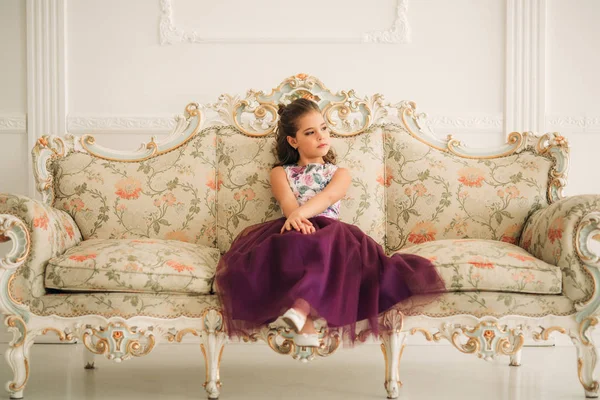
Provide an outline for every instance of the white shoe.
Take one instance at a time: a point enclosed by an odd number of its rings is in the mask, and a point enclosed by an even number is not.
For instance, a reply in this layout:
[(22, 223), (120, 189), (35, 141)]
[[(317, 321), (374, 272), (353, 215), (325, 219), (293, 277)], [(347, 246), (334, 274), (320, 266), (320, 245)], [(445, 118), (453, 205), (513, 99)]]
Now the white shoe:
[(298, 332), (302, 329), (306, 321), (307, 317), (298, 312), (294, 308), (290, 308), (283, 314), (282, 318), (290, 328)]
[(309, 347), (319, 347), (320, 343), (319, 344), (318, 334), (314, 333), (315, 334), (299, 333), (295, 335), (293, 339), (296, 346)]

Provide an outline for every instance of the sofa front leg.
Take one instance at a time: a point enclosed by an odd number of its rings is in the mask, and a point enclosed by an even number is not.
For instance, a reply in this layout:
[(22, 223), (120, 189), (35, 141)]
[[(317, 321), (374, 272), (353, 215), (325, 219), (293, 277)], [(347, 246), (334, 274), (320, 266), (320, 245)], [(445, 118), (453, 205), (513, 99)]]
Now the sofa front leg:
[(398, 398), (399, 394), (399, 388), (403, 385), (399, 378), (399, 367), (402, 354), (406, 344), (408, 333), (396, 331), (389, 331), (381, 334), (382, 341), (381, 346), (385, 361), (385, 380), (384, 385), (387, 392), (387, 398), (392, 399)]
[(587, 317), (580, 323), (579, 332), (569, 332), (569, 335), (577, 350), (577, 370), (579, 379), (584, 389), (586, 398), (597, 398), (599, 394), (599, 384), (597, 378), (596, 366), (597, 362), (597, 353), (593, 338), (592, 333), (598, 323), (598, 317)]
[(226, 343), (226, 337), (224, 333), (204, 333), (201, 337), (201, 349), (205, 360), (206, 378), (204, 385), (206, 391), (209, 399), (218, 399), (220, 392), (220, 388), (222, 385), (220, 379), (220, 364), (225, 343)]
[(510, 356), (510, 359), (509, 366), (514, 366), (516, 367), (521, 366), (521, 356), (522, 350), (519, 350), (518, 352), (513, 355)]
[[(509, 365), (512, 366), (520, 366), (521, 362), (522, 348), (516, 352), (516, 353), (509, 356), (510, 357), (510, 361)], [(518, 348), (520, 341), (520, 337), (515, 335), (511, 335), (509, 339), (512, 348)]]
[(13, 332), (13, 339), (10, 343), (5, 353), (5, 357), (13, 372), (14, 376), (13, 380), (7, 383), (6, 388), (9, 393), (11, 399), (22, 399), (25, 386), (29, 377), (29, 358), (30, 348), (34, 342), (35, 334), (28, 332), (25, 322), (19, 317), (15, 315), (10, 315), (5, 318), (5, 324), (8, 328), (9, 332)]
[(83, 361), (84, 369), (88, 370), (89, 369), (95, 369), (95, 354), (90, 351), (84, 345), (80, 347), (82, 347)]
[(222, 385), (220, 379), (220, 364), (224, 348), (228, 338), (223, 330), (223, 325), (222, 316), (220, 312), (214, 309), (210, 309), (204, 313), (203, 319), (204, 323), (204, 330), (200, 333), (201, 348), (205, 361), (206, 377), (204, 385), (206, 391), (209, 399), (217, 399), (220, 394), (220, 388)]

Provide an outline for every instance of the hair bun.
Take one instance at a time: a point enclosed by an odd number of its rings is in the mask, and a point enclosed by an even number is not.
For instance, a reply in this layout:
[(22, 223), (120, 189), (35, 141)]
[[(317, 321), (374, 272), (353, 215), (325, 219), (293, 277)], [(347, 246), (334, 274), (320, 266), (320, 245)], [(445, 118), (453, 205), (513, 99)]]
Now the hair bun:
[(284, 113), (286, 109), (286, 105), (282, 103), (279, 103), (278, 106), (278, 111), (277, 111), (279, 116), (280, 116)]

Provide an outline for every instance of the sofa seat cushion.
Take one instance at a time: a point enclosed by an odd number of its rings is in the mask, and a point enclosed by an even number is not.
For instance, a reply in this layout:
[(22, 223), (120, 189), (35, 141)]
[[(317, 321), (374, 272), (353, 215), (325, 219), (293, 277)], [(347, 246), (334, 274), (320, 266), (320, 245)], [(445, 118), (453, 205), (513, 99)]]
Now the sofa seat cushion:
[(394, 307), (404, 312), (404, 316), (424, 316), (437, 318), (458, 315), (472, 315), (478, 318), (489, 317), (500, 318), (506, 316), (516, 316), (541, 317), (549, 315), (562, 316), (571, 315), (577, 313), (573, 301), (563, 295), (545, 295), (522, 293), (516, 293), (481, 291), (466, 291), (462, 292), (449, 292), (443, 294), (433, 302), (429, 299), (422, 296), (413, 296)]
[[(43, 316), (58, 316), (67, 318), (88, 315), (100, 315), (107, 318), (118, 317), (128, 319), (137, 316), (147, 316), (166, 319), (178, 318), (184, 316), (191, 318), (201, 318), (208, 308), (218, 309), (221, 307), (217, 295), (162, 294), (142, 293), (96, 292), (91, 293), (62, 292), (45, 294), (27, 303), (33, 313)], [(398, 306), (411, 310), (404, 315), (439, 317), (466, 314), (480, 318), (485, 316), (498, 318), (509, 315), (517, 315), (535, 317), (550, 315), (558, 316), (575, 314), (577, 312), (572, 301), (563, 295), (539, 295), (480, 291), (482, 292), (453, 292), (445, 293), (433, 302), (414, 296)], [(367, 320), (357, 323), (357, 330), (364, 329)]]
[(92, 291), (111, 292), (172, 293), (209, 294), (219, 258), (219, 252), (216, 248), (173, 240), (149, 239), (91, 239), (82, 242), (66, 251), (63, 255), (50, 259), (45, 275), (45, 288), (84, 292)]
[(491, 240), (468, 239), (450, 240), (451, 239), (427, 242), (401, 249), (398, 253), (412, 253), (427, 258), (433, 262), (442, 277), (445, 281), (447, 290), (452, 292), (485, 291), (540, 294), (560, 294), (562, 289), (562, 276), (560, 268), (546, 263), (536, 258), (518, 246), (506, 242)]

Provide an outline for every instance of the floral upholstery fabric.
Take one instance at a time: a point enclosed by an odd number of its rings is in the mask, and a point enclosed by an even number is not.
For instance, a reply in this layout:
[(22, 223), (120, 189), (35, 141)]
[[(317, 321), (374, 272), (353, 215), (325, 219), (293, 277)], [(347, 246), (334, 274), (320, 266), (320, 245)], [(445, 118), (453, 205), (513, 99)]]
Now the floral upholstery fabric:
[(427, 258), (433, 262), (441, 276), (446, 283), (446, 290), (455, 292), (472, 291), (487, 291), (542, 294), (560, 294), (562, 289), (562, 277), (560, 269), (534, 257), (518, 246), (499, 241), (470, 239), (460, 240), (443, 240), (427, 242), (402, 249), (397, 253), (411, 253)]
[[(176, 318), (182, 316), (193, 318), (199, 318), (207, 307), (220, 308), (217, 295), (196, 295), (105, 292), (91, 293), (80, 293), (64, 292), (43, 295), (35, 298), (31, 305), (32, 312), (38, 315), (54, 315), (70, 317), (94, 314), (106, 317), (117, 316), (128, 318), (136, 316), (148, 316), (160, 318)], [(473, 315), (478, 317), (489, 316), (500, 317), (506, 315), (519, 315), (537, 317), (548, 315), (570, 315), (576, 312), (571, 300), (561, 295), (544, 295), (489, 292), (452, 292), (446, 293), (433, 303), (419, 304), (419, 298), (411, 298), (412, 306), (406, 307), (412, 309), (408, 315), (424, 315), (434, 317), (463, 314)]]
[(155, 238), (184, 241), (216, 247), (216, 179), (215, 152), (216, 128), (207, 128), (199, 133), (187, 143), (167, 153), (139, 162), (128, 162), (108, 161), (82, 152), (73, 152), (55, 161), (53, 167), (55, 200), (54, 206), (69, 213), (77, 223), (85, 239), (134, 238)]
[(529, 214), (537, 208), (547, 205), (548, 175), (553, 162), (547, 157), (536, 155), (528, 150), (506, 157), (490, 159), (468, 159), (435, 149), (411, 136), (405, 128), (395, 125), (386, 125), (384, 140), (386, 159), (386, 168), (381, 178), (386, 188), (388, 253), (408, 246), (434, 240), (461, 238), (488, 239), (502, 241), (514, 244), (518, 243), (523, 226)]
[(563, 293), (575, 302), (588, 300), (592, 295), (595, 288), (591, 277), (581, 262), (574, 245), (576, 230), (582, 217), (591, 212), (600, 212), (600, 195), (577, 195), (560, 200), (541, 210), (536, 211), (530, 218), (524, 230), (521, 240), (521, 247), (528, 251), (534, 256), (560, 267), (563, 277)]
[[(593, 290), (591, 279), (577, 257), (572, 238), (579, 219), (589, 211), (598, 211), (599, 201), (593, 196), (575, 196), (547, 207), (546, 191), (551, 160), (527, 150), (511, 156), (487, 160), (466, 159), (433, 149), (412, 137), (404, 128), (394, 125), (372, 125), (366, 132), (350, 137), (332, 136), (332, 144), (338, 156), (338, 166), (350, 169), (353, 182), (341, 203), (340, 220), (356, 225), (385, 247), (389, 255), (400, 249), (448, 260), (441, 268), (451, 291), (433, 303), (411, 307), (413, 313), (432, 316), (467, 314), (478, 316), (522, 315), (527, 316), (575, 314), (573, 300), (588, 298)], [(129, 163), (107, 161), (77, 152), (52, 160), (56, 209), (22, 196), (0, 195), (0, 214), (14, 214), (26, 224), (31, 236), (31, 250), (24, 264), (18, 268), (9, 287), (11, 297), (29, 307), (33, 313), (41, 315), (74, 316), (93, 314), (128, 318), (138, 315), (171, 318), (182, 316), (199, 317), (207, 307), (219, 307), (216, 295), (178, 292), (199, 283), (207, 284), (208, 275), (196, 279), (189, 285), (160, 274), (159, 287), (149, 278), (155, 271), (135, 276), (136, 265), (152, 266), (152, 260), (162, 260), (164, 269), (192, 274), (183, 260), (164, 266), (166, 258), (157, 253), (138, 253), (138, 261), (105, 253), (68, 260), (75, 252), (64, 255), (71, 266), (97, 263), (88, 293), (69, 292), (65, 274), (47, 260), (56, 260), (64, 253), (94, 243), (120, 239), (119, 249), (129, 248), (132, 241), (154, 240), (175, 243), (171, 249), (189, 242), (226, 252), (236, 235), (249, 225), (281, 217), (281, 211), (270, 191), (269, 174), (275, 160), (273, 135), (261, 138), (245, 136), (233, 127), (206, 128), (180, 148), (144, 161)], [(476, 255), (474, 248), (464, 252), (480, 258), (457, 263), (457, 248), (434, 249), (436, 242), (455, 239), (493, 240), (495, 245)], [(535, 263), (513, 246), (519, 241), (527, 252), (548, 264)], [(117, 292), (91, 290), (110, 285)], [(563, 274), (545, 267), (559, 266)], [(77, 291), (82, 281), (73, 280)], [(520, 234), (529, 215), (524, 235)], [(498, 265), (509, 260), (514, 264)]]
[(26, 226), (30, 233), (29, 254), (24, 264), (15, 271), (15, 278), (9, 288), (12, 297), (19, 302), (26, 302), (43, 295), (45, 291), (43, 279), (46, 265), (50, 258), (63, 253), (67, 249), (75, 245), (81, 241), (81, 234), (77, 226), (69, 214), (46, 205), (39, 201), (22, 196), (9, 194), (0, 194), (0, 214), (8, 214), (19, 218)]
[(404, 315), (423, 315), (433, 317), (439, 317), (464, 314), (475, 316), (479, 318), (484, 316), (499, 317), (510, 315), (517, 315), (535, 317), (540, 317), (548, 315), (556, 315), (560, 316), (576, 314), (576, 310), (572, 301), (564, 295), (550, 295), (515, 293), (477, 291), (475, 292), (450, 292), (442, 294), (435, 302), (427, 303), (420, 303), (418, 295), (398, 305), (397, 308), (411, 310)]
[(129, 292), (209, 294), (214, 276), (219, 256), (218, 249), (184, 242), (154, 239), (93, 239), (84, 241), (67, 251), (63, 255), (50, 259), (46, 272), (45, 280), (47, 288), (71, 291), (99, 291), (108, 292), (112, 291)]
[(385, 246), (385, 198), (384, 187), (381, 183), (380, 176), (384, 166), (383, 139), (383, 130), (381, 126), (374, 125), (359, 135), (348, 137), (332, 137), (331, 143), (338, 156), (338, 166), (349, 169), (352, 179), (351, 184), (341, 202), (340, 215), (340, 220), (357, 226), (381, 245)]
[[(218, 246), (222, 253), (226, 252), (235, 238), (245, 227), (281, 217), (282, 213), (270, 189), (270, 172), (276, 160), (274, 149), (275, 139), (274, 135), (263, 137), (250, 137), (231, 127), (220, 128), (217, 143), (218, 177), (217, 181), (218, 193)], [(352, 183), (345, 196), (341, 201), (340, 220), (356, 225), (383, 245), (385, 229), (384, 197), (383, 186), (377, 181), (378, 175), (383, 169), (382, 127), (374, 127), (357, 136), (347, 138), (332, 137), (332, 145), (337, 155), (337, 166), (350, 169), (352, 177)]]
[(31, 308), (32, 312), (38, 315), (55, 315), (67, 317), (90, 315), (100, 315), (106, 317), (119, 316), (123, 318), (130, 318), (136, 316), (146, 316), (170, 319), (185, 316), (192, 318), (200, 318), (206, 308), (219, 308), (218, 296), (214, 295), (187, 295), (183, 294), (145, 293), (100, 292), (86, 293), (63, 292), (43, 295), (37, 298)]

